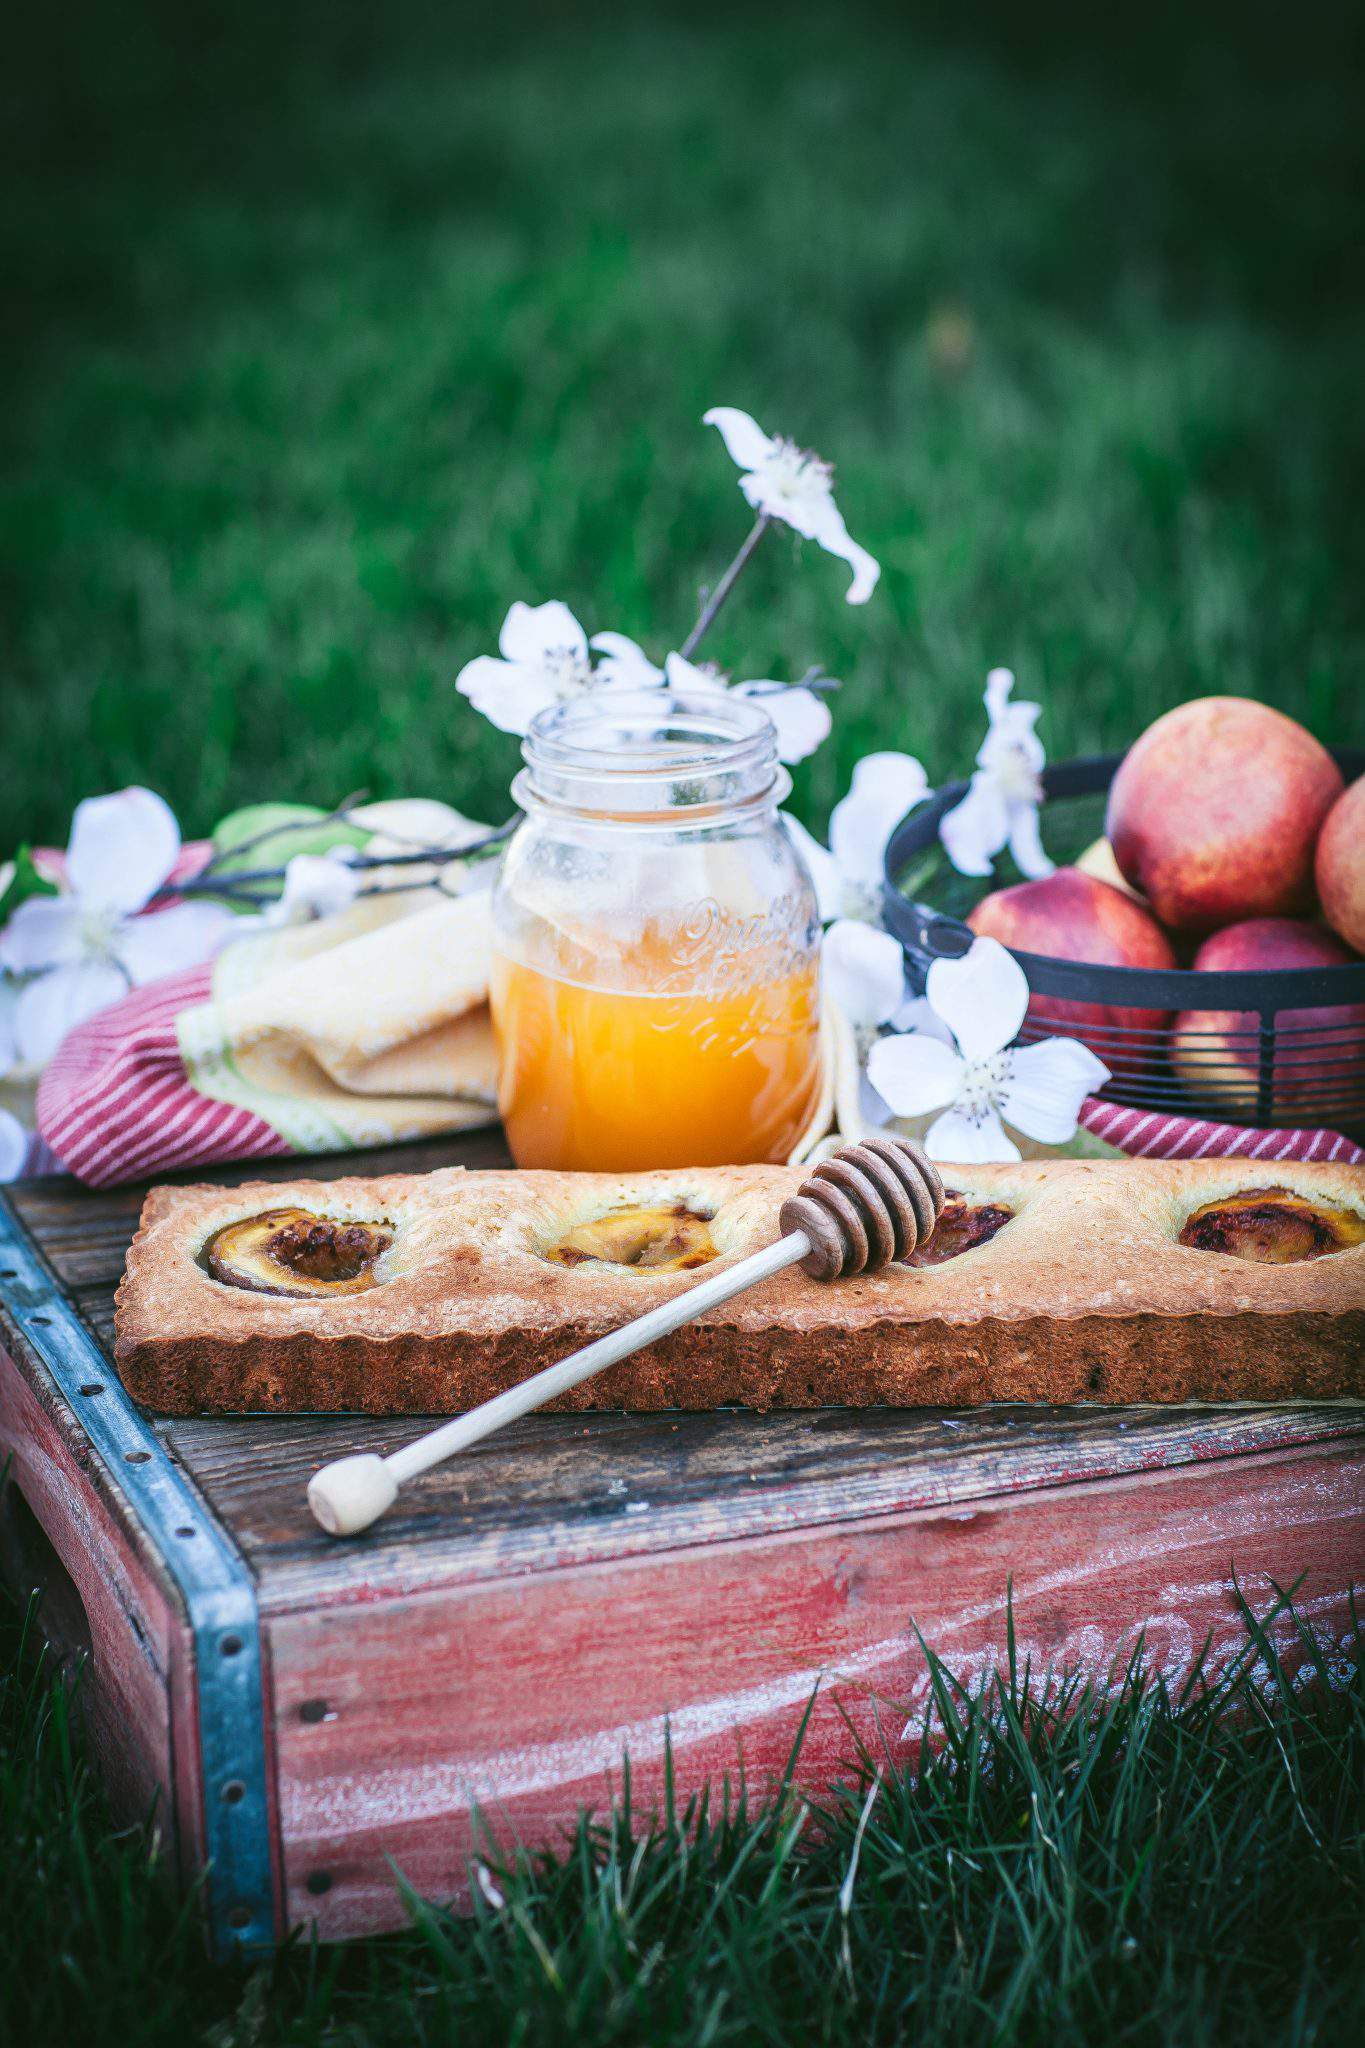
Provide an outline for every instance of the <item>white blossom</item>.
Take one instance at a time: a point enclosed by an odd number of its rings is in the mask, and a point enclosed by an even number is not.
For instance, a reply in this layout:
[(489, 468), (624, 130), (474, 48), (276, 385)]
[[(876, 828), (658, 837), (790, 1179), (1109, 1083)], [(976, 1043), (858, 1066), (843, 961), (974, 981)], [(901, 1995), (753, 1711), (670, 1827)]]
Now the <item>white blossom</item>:
[(893, 935), (868, 923), (851, 919), (839, 919), (830, 925), (822, 940), (821, 959), (825, 985), (842, 1013), (860, 1039), (866, 1035), (869, 1043), (880, 1027), (891, 1022), (905, 1002), (905, 966), (902, 945)]
[(599, 656), (593, 675), (593, 684), (616, 689), (636, 690), (660, 686), (664, 680), (664, 672), (651, 662), (638, 643), (626, 635), (610, 631), (605, 631), (593, 636), (591, 647)]
[(351, 906), (360, 890), (361, 876), (349, 861), (354, 849), (339, 845), (320, 855), (297, 854), (287, 862), (281, 896), (264, 910), (262, 922), (269, 927), (284, 927), (338, 914)]
[(1035, 880), (1054, 871), (1041, 845), (1038, 810), (1045, 753), (1034, 728), (1042, 707), (1034, 702), (1009, 702), (1015, 678), (1009, 669), (997, 668), (989, 672), (984, 696), (989, 725), (966, 796), (940, 823), (940, 838), (955, 867), (964, 874), (984, 877), (992, 872), (994, 859), (1007, 844), (1020, 871)]
[[(29, 1147), (29, 1135), (19, 1120), (8, 1108), (0, 1107), (0, 1183), (12, 1181), (20, 1174), (26, 1161)], [(18, 1051), (14, 1029), (19, 989), (9, 974), (0, 972), (0, 1078), (9, 1073), (18, 1065)]]
[[(626, 636), (608, 633), (599, 634), (590, 646), (586, 633), (566, 604), (553, 600), (534, 607), (518, 600), (510, 606), (499, 635), (500, 658), (480, 655), (464, 665), (456, 679), (456, 688), (500, 730), (524, 736), (536, 714), (554, 705), (598, 688), (641, 688), (662, 682), (662, 676)], [(594, 667), (592, 654), (595, 647), (605, 658)]]
[(838, 919), (825, 930), (821, 953), (823, 986), (828, 1005), (843, 1026), (848, 1059), (836, 1054), (836, 1086), (840, 1126), (845, 1138), (855, 1138), (862, 1129), (886, 1124), (893, 1114), (867, 1078), (866, 1061), (884, 1026), (897, 1031), (921, 1029), (950, 1042), (952, 1036), (935, 1016), (924, 998), (907, 996), (904, 953), (900, 941), (887, 931), (854, 919)]
[(170, 808), (150, 790), (133, 786), (116, 794), (84, 800), (75, 812), (63, 870), (64, 888), (58, 896), (30, 896), (18, 907), (0, 937), (0, 965), (20, 982), (11, 1028), (18, 1062), (41, 1068), (74, 1025), (120, 999), (130, 988), (178, 972), (209, 957), (232, 931), (236, 919), (223, 905), (188, 901), (138, 916), (165, 885), (180, 851), (180, 832)]
[(16, 1116), (5, 1107), (0, 1107), (0, 1183), (10, 1183), (20, 1176), (27, 1160), (30, 1144), (30, 1135)]
[(927, 974), (926, 999), (935, 1019), (951, 1033), (949, 1041), (920, 1029), (877, 1038), (867, 1058), (867, 1080), (894, 1117), (919, 1117), (939, 1112), (924, 1142), (931, 1158), (965, 1164), (1019, 1159), (1019, 1148), (1005, 1133), (1005, 1123), (1040, 1143), (1065, 1144), (1074, 1134), (1083, 1100), (1110, 1078), (1108, 1069), (1085, 1046), (1069, 1038), (1051, 1038), (1023, 1048), (1012, 1048), (1028, 1004), (1028, 985), (1022, 969), (1006, 949), (993, 939), (979, 936), (962, 959), (934, 961)]
[(834, 808), (830, 820), (830, 847), (824, 848), (794, 817), (784, 813), (784, 821), (811, 874), (822, 922), (845, 918), (880, 924), (886, 849), (896, 824), (931, 792), (921, 762), (909, 755), (887, 751), (865, 756), (856, 766), (848, 794)]
[(728, 452), (742, 472), (739, 486), (753, 510), (781, 521), (849, 565), (853, 575), (846, 596), (850, 604), (862, 604), (871, 596), (880, 576), (879, 563), (850, 537), (832, 494), (832, 465), (784, 438), (768, 436), (747, 413), (734, 407), (712, 407), (703, 416), (704, 423), (718, 428)]
[(696, 665), (674, 651), (665, 658), (665, 675), (669, 688), (676, 693), (723, 692), (757, 703), (775, 726), (779, 759), (793, 765), (814, 753), (831, 731), (831, 714), (824, 696), (801, 685), (789, 685), (773, 679), (730, 682), (723, 673), (708, 665)]

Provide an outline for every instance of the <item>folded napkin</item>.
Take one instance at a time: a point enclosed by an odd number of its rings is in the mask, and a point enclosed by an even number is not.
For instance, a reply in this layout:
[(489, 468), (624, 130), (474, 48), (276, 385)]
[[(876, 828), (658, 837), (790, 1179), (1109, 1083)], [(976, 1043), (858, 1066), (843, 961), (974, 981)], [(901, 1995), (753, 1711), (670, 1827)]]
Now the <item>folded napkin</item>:
[(496, 1066), (487, 1002), (490, 898), (483, 893), (451, 898), (434, 889), (361, 898), (345, 912), (303, 926), (253, 933), (229, 945), (215, 960), (135, 991), (70, 1032), (43, 1075), (35, 1102), (39, 1135), (68, 1169), (90, 1185), (100, 1186), (212, 1161), (343, 1150), (465, 1130), (496, 1122)]

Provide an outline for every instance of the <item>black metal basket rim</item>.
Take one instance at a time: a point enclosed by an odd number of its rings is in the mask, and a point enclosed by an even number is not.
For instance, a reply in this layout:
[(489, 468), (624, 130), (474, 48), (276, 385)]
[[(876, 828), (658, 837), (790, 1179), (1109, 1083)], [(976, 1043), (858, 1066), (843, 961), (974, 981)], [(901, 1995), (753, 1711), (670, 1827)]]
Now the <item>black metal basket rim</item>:
[[(1277, 970), (1138, 969), (1067, 960), (1011, 947), (1034, 993), (1123, 1008), (1168, 1011), (1258, 1012), (1271, 1019), (1279, 1012), (1365, 1003), (1365, 961), (1325, 967)], [(894, 830), (886, 850), (883, 894), (886, 925), (921, 962), (963, 957), (975, 937), (967, 924), (904, 896), (895, 881), (911, 858), (937, 840), (939, 822), (965, 795), (969, 782), (961, 780), (945, 786), (910, 812)], [(1107, 787), (1124, 755), (1113, 753), (1078, 758), (1046, 766), (1041, 776), (1045, 801), (1095, 793)], [(1329, 748), (1349, 783), (1365, 771), (1365, 748)]]

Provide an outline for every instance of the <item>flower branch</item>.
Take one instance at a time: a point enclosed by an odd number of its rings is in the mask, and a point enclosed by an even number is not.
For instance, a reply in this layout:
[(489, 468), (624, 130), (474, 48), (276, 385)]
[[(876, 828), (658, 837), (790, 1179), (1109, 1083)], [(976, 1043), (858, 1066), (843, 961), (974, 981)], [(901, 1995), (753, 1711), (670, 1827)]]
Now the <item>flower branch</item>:
[(603, 630), (590, 637), (568, 606), (556, 599), (533, 605), (518, 600), (510, 606), (500, 631), (497, 656), (478, 655), (461, 667), (455, 687), (498, 729), (524, 736), (535, 716), (556, 704), (599, 689), (648, 689), (665, 685), (694, 692), (730, 688), (747, 697), (761, 697), (778, 733), (779, 755), (788, 764), (803, 760), (821, 744), (831, 728), (828, 710), (816, 694), (836, 687), (816, 666), (795, 686), (773, 679), (736, 682), (692, 659), (771, 525), (781, 522), (849, 565), (852, 574), (846, 600), (864, 604), (876, 586), (881, 570), (872, 556), (851, 539), (833, 498), (833, 468), (819, 456), (782, 437), (767, 435), (749, 415), (734, 407), (714, 407), (703, 416), (704, 424), (715, 426), (741, 473), (738, 487), (755, 515), (754, 523), (718, 581), (703, 594), (699, 613), (684, 640), (658, 664), (629, 635)]
[(733, 559), (712, 590), (704, 595), (701, 609), (697, 619), (678, 651), (684, 659), (691, 659), (723, 606), (773, 520), (773, 514), (762, 511)]
[[(369, 853), (358, 849), (336, 848), (331, 855), (302, 857), (332, 858), (355, 873), (409, 866), (440, 867), (456, 861), (470, 862), (491, 856), (510, 837), (518, 821), (519, 814), (465, 845), (415, 844), (410, 851)], [(291, 863), (222, 873), (221, 855), (192, 877), (166, 884), (159, 894), (165, 897), (207, 897), (213, 899), (247, 896), (242, 885), (284, 883)], [(266, 891), (246, 900), (270, 902), (276, 892)], [(330, 816), (344, 820), (346, 813), (340, 809)], [(235, 856), (253, 842), (244, 842), (242, 847), (232, 849)], [(383, 890), (365, 890), (364, 894), (387, 893)], [(421, 883), (394, 887), (425, 886)], [(276, 835), (264, 834), (262, 841)]]
[(235, 860), (274, 841), (294, 836), (314, 836), (332, 826), (353, 824), (352, 811), (367, 800), (368, 792), (362, 789), (350, 794), (329, 812), (278, 821), (228, 846), (215, 847), (195, 879), (201, 880), (222, 868), (228, 860)]

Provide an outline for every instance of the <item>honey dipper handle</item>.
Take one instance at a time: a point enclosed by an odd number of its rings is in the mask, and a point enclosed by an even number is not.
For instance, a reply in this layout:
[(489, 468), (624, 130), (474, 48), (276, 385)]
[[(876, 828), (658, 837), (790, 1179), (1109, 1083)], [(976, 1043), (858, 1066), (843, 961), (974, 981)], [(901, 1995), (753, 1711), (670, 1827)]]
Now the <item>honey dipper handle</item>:
[(592, 1376), (748, 1288), (811, 1256), (812, 1243), (803, 1231), (796, 1230), (730, 1268), (720, 1271), (517, 1385), (440, 1426), (385, 1458), (370, 1453), (346, 1457), (322, 1468), (309, 1483), (308, 1498), (314, 1517), (328, 1534), (339, 1536), (361, 1533), (393, 1503), (399, 1486)]
[(903, 1257), (931, 1234), (944, 1201), (942, 1181), (923, 1151), (911, 1142), (878, 1135), (838, 1151), (821, 1163), (782, 1208), (778, 1224), (785, 1234), (774, 1244), (700, 1282), (533, 1377), (440, 1426), (386, 1458), (371, 1454), (354, 1455), (324, 1467), (311, 1480), (307, 1494), (315, 1518), (330, 1535), (353, 1535), (370, 1526), (393, 1502), (401, 1484), (739, 1293), (799, 1262), (820, 1281), (877, 1270)]

